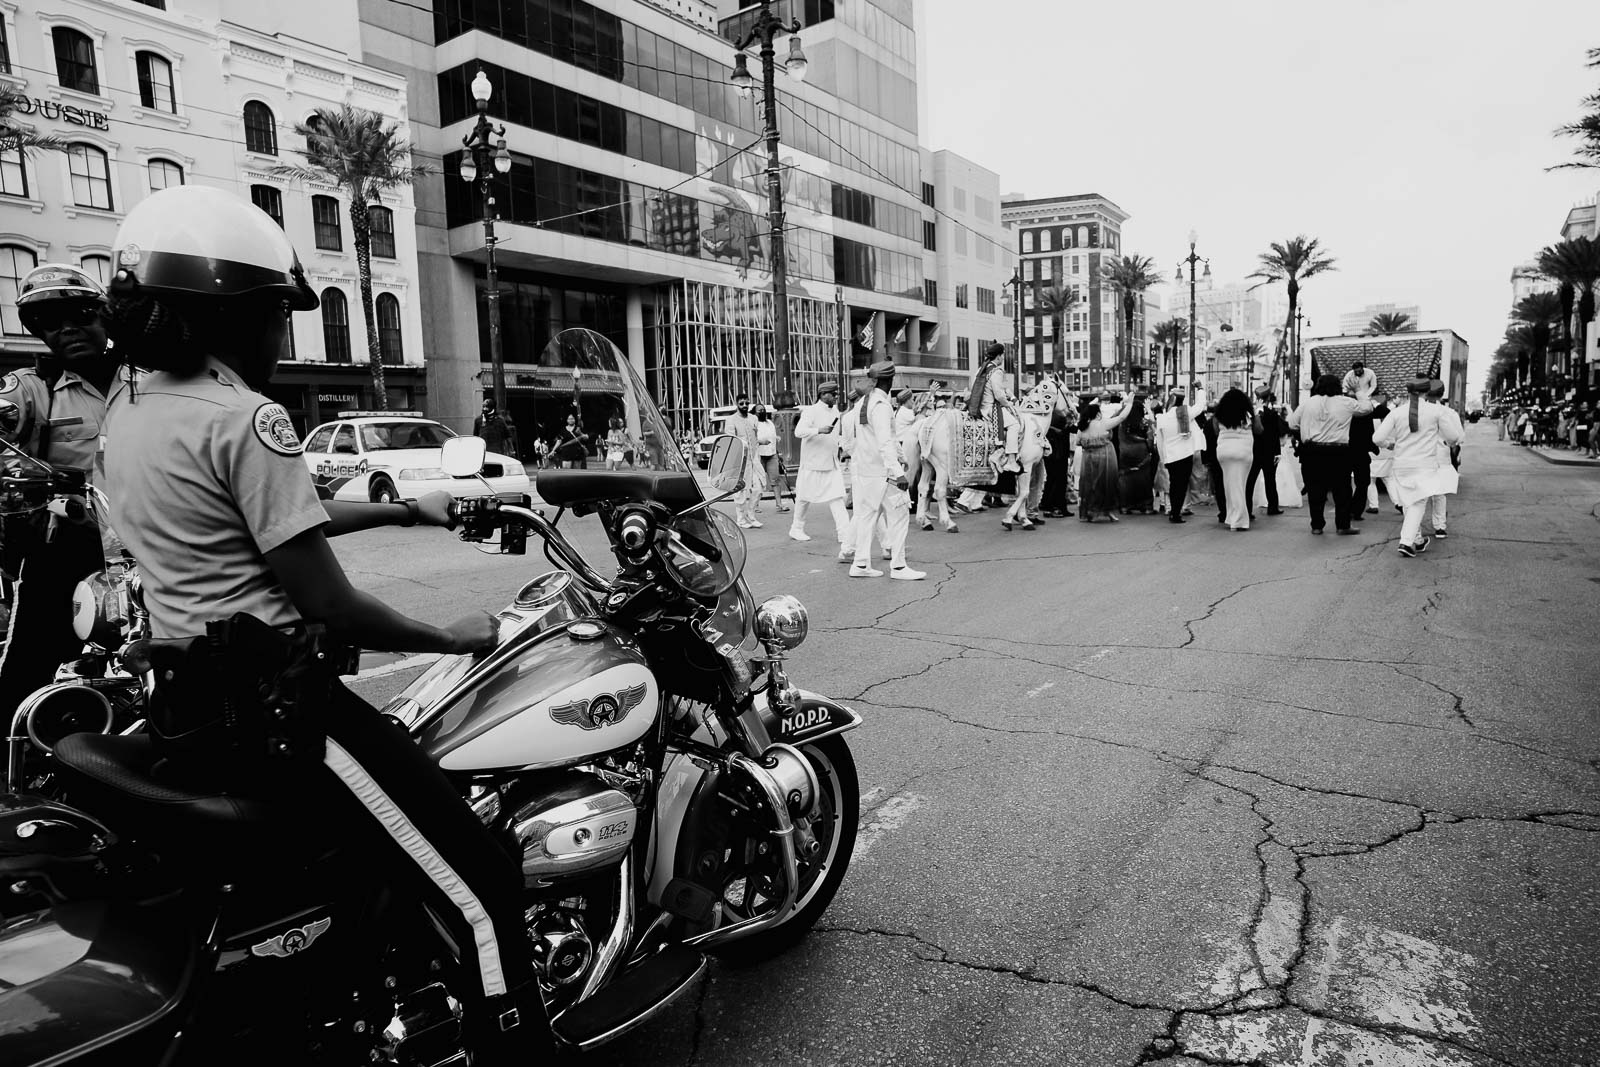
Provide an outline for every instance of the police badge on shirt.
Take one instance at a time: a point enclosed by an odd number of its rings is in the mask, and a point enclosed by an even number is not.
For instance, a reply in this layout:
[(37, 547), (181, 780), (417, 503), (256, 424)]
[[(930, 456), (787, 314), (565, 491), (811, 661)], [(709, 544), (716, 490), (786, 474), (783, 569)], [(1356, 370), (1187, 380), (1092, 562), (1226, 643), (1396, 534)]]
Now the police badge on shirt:
[(289, 415), (282, 405), (275, 403), (266, 403), (257, 408), (253, 417), (253, 427), (258, 439), (272, 451), (285, 456), (294, 456), (302, 454), (303, 448)]

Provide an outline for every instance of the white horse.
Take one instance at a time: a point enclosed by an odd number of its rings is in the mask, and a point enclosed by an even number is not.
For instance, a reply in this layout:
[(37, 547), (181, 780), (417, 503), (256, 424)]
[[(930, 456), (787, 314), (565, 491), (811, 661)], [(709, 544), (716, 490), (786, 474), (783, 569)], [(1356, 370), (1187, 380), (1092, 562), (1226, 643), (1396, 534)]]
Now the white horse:
[(933, 431), (946, 425), (945, 419), (957, 415), (953, 409), (934, 409), (932, 392), (920, 394), (914, 402), (917, 418), (912, 427), (902, 438), (904, 457), (908, 477), (912, 479), (916, 502), (916, 517), (922, 530), (932, 530), (935, 522), (928, 516), (930, 495), (936, 498), (939, 510), (940, 523), (947, 533), (959, 533), (957, 524), (951, 517), (948, 504), (950, 464), (948, 433), (940, 434)]
[(1022, 422), (1018, 460), (1021, 470), (1017, 476), (1015, 500), (1002, 519), (1002, 527), (1009, 532), (1016, 524), (1026, 531), (1037, 529), (1036, 517), (1044, 485), (1045, 475), (1044, 464), (1049, 426), (1053, 415), (1059, 412), (1071, 417), (1075, 411), (1072, 401), (1053, 374), (1046, 374), (1017, 405)]

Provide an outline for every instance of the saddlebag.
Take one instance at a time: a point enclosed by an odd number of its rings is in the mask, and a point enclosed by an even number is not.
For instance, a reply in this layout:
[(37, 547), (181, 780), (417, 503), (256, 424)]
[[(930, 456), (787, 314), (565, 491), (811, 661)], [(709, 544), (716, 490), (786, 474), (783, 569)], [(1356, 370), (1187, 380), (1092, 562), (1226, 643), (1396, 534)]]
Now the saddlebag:
[(23, 794), (0, 794), (0, 916), (7, 916), (92, 895), (101, 887), (93, 885), (105, 876), (104, 853), (117, 839), (99, 820), (79, 810), (41, 797)]
[(68, 1063), (78, 1067), (159, 1063), (179, 1025), (181, 1003), (198, 957), (195, 939), (175, 903), (95, 902), (65, 904), (0, 923), (0, 1064), (15, 1067)]

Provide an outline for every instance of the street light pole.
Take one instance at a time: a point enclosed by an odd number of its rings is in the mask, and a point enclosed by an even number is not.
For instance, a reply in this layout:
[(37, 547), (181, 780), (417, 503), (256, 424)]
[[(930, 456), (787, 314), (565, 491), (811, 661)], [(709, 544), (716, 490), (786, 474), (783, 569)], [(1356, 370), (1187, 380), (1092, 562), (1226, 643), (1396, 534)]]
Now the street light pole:
[(1201, 259), (1195, 251), (1198, 237), (1196, 231), (1191, 230), (1188, 236), (1190, 247), (1190, 255), (1180, 260), (1175, 280), (1182, 283), (1182, 264), (1186, 262), (1189, 268), (1189, 281), (1190, 295), (1188, 400), (1192, 401), (1195, 393), (1196, 375), (1197, 307), (1197, 284), (1195, 267), (1198, 263), (1205, 262), (1205, 276), (1210, 277), (1209, 261)]
[(1021, 366), (1022, 360), (1021, 343), (1021, 289), (1022, 279), (1020, 268), (1016, 268), (1010, 281), (1014, 291), (1013, 302), (1013, 327), (1014, 331), (1013, 350), (1014, 395), (1021, 397)]
[(506, 407), (505, 380), (496, 257), (495, 202), (491, 188), (492, 175), (509, 173), (512, 161), (506, 144), (504, 126), (494, 127), (487, 118), (487, 107), (492, 94), (492, 86), (485, 72), (480, 68), (471, 83), (471, 91), (476, 103), (478, 114), (476, 125), (463, 139), (463, 153), (459, 173), (464, 182), (479, 182), (482, 199), (487, 262), (487, 300), (493, 397), (496, 410), (501, 418), (509, 420)]
[(792, 408), (797, 405), (791, 376), (784, 225), (784, 208), (779, 151), (780, 144), (775, 83), (776, 58), (773, 41), (781, 33), (790, 33), (790, 51), (785, 64), (786, 72), (797, 82), (804, 80), (808, 64), (797, 35), (802, 26), (797, 18), (786, 24), (772, 13), (769, 0), (760, 0), (760, 9), (750, 31), (739, 44), (731, 79), (743, 92), (752, 89), (752, 81), (744, 51), (759, 40), (762, 71), (763, 119), (768, 158), (767, 177), (769, 208), (769, 242), (774, 308), (774, 326), (773, 335), (776, 385), (775, 408)]

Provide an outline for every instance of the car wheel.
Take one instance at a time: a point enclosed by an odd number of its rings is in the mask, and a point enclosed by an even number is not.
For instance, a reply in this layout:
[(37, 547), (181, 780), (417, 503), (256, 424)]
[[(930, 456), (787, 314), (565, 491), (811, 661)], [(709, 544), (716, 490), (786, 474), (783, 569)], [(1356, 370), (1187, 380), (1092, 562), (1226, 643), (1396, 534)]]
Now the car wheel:
[(388, 504), (398, 502), (400, 498), (392, 482), (385, 477), (373, 480), (369, 494), (372, 502)]

